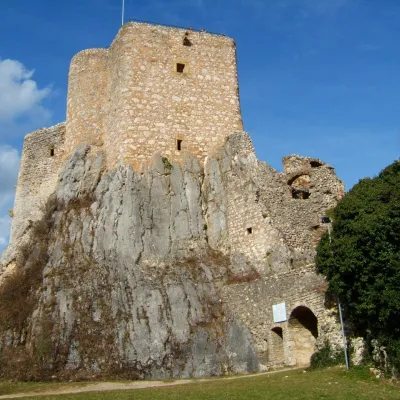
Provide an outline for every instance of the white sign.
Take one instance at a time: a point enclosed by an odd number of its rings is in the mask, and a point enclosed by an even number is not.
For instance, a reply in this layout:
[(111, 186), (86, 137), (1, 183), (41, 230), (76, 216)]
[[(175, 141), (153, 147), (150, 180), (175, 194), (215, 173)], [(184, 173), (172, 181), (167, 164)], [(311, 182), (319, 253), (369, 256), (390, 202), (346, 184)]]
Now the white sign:
[(285, 303), (281, 303), (272, 306), (273, 312), (273, 317), (274, 323), (283, 322), (287, 320), (286, 313), (286, 305)]

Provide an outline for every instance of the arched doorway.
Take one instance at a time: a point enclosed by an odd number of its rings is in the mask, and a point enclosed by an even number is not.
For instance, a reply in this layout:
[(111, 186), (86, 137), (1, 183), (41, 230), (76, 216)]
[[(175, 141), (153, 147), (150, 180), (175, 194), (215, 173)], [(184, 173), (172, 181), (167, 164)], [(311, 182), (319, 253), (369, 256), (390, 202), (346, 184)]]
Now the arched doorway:
[(304, 366), (309, 365), (310, 359), (315, 350), (315, 345), (318, 334), (318, 319), (310, 309), (304, 306), (299, 306), (294, 309), (290, 315), (289, 320), (289, 329), (290, 335), (293, 345), (292, 347), (295, 363), (300, 366)]
[(269, 362), (270, 362), (277, 366), (283, 364), (285, 360), (284, 359), (284, 354), (283, 335), (283, 331), (281, 327), (274, 327), (270, 333), (269, 350), (268, 348)]

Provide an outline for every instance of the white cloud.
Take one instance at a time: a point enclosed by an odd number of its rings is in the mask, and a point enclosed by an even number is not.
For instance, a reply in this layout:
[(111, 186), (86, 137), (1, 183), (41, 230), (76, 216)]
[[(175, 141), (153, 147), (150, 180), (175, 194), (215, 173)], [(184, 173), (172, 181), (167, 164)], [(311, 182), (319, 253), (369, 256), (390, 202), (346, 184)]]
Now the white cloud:
[(10, 146), (0, 146), (0, 254), (4, 249), (8, 242), (11, 223), (11, 219), (8, 215), (8, 210), (12, 208), (14, 199), (15, 192), (14, 185), (16, 184), (17, 180), (19, 165), (19, 154), (17, 150)]
[(1, 213), (1, 208), (10, 203), (10, 199), (14, 198), (14, 186), (17, 181), (19, 165), (19, 155), (18, 151), (14, 148), (10, 146), (0, 146), (0, 211)]
[(28, 115), (36, 118), (40, 116), (43, 118), (49, 118), (50, 114), (48, 110), (42, 105), (42, 101), (51, 94), (51, 89), (47, 87), (40, 89), (35, 81), (32, 78), (35, 71), (27, 69), (20, 61), (8, 59), (0, 60), (0, 121), (7, 122), (14, 121), (21, 116)]
[(11, 219), (9, 216), (5, 215), (0, 217), (0, 255), (5, 248), (8, 243), (9, 233), (11, 225)]
[[(6, 144), (8, 139), (18, 137), (50, 122), (51, 112), (43, 105), (44, 101), (53, 93), (50, 87), (41, 88), (33, 78), (34, 71), (27, 68), (20, 61), (0, 58), (0, 137)], [(17, 181), (19, 165), (19, 153), (17, 149), (9, 145), (0, 145), (0, 254), (8, 243), (11, 224), (11, 219), (8, 215), (8, 210), (13, 208), (15, 192), (14, 186)]]

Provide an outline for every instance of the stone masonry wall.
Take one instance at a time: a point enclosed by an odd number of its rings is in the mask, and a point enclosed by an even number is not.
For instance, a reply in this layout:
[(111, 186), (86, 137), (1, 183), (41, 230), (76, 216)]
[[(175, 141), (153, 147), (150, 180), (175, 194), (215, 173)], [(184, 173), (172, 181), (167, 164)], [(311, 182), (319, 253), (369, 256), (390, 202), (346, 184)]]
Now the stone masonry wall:
[(37, 130), (33, 132), (25, 137), (23, 147), (13, 212), (14, 213), (10, 241), (11, 244), (16, 244), (18, 240), (23, 234), (29, 225), (31, 220), (37, 220), (41, 215), (41, 208), (44, 204), (49, 196), (55, 189), (59, 172), (64, 162), (64, 154), (65, 122), (52, 127)]
[(71, 62), (69, 73), (67, 107), (67, 122), (65, 147), (66, 155), (70, 155), (79, 144), (83, 143), (87, 143), (93, 146), (102, 147), (104, 138), (104, 121), (106, 108), (108, 105), (108, 100), (106, 95), (108, 82), (108, 51), (105, 49), (89, 49), (81, 52), (74, 56)]
[[(205, 188), (209, 201), (207, 211), (208, 236), (210, 245), (229, 249), (233, 273), (230, 284), (224, 288), (223, 299), (252, 331), (258, 352), (265, 364), (273, 366), (286, 365), (307, 365), (313, 351), (327, 340), (335, 347), (340, 346), (340, 333), (336, 310), (325, 308), (326, 281), (315, 271), (314, 263), (315, 245), (318, 239), (316, 232), (320, 235), (325, 229), (321, 224), (320, 217), (325, 214), (327, 209), (335, 205), (343, 193), (343, 184), (335, 175), (332, 168), (321, 161), (311, 164), (312, 159), (295, 156), (295, 161), (302, 164), (285, 173), (280, 173), (256, 158), (250, 138), (246, 133), (236, 133), (229, 136), (224, 147), (215, 158), (207, 158), (205, 168)], [(299, 307), (317, 319), (315, 336), (290, 314)], [(285, 322), (273, 324), (272, 305), (286, 302), (287, 317)], [(292, 186), (302, 188), (298, 182), (294, 183), (298, 175), (305, 175), (304, 182), (311, 195), (307, 198), (293, 198)], [(219, 236), (215, 234), (216, 219), (223, 210), (226, 220), (220, 228)], [(273, 329), (281, 333), (281, 338)]]
[[(306, 171), (309, 181), (309, 198), (305, 199), (293, 198), (290, 178), (297, 175), (292, 173), (288, 176), (275, 170), (265, 163), (257, 160), (251, 140), (245, 132), (230, 135), (224, 147), (216, 157), (222, 174), (223, 190), (230, 195), (226, 199), (227, 228), (230, 250), (251, 262), (261, 274), (267, 274), (286, 271), (292, 267), (309, 265), (313, 260), (316, 243), (326, 228), (321, 223), (321, 217), (325, 214), (327, 209), (333, 207), (344, 193), (343, 183), (336, 177), (332, 167), (320, 161), (320, 165), (315, 168), (309, 167)], [(215, 176), (211, 171), (206, 166), (206, 173)], [(304, 162), (309, 163), (309, 159), (304, 158)]]
[[(293, 310), (300, 306), (307, 307), (318, 318), (318, 337), (316, 341), (316, 347), (323, 345), (326, 338), (332, 345), (341, 346), (340, 329), (336, 310), (325, 308), (325, 297), (326, 283), (322, 277), (316, 274), (314, 268), (305, 268), (299, 270), (273, 275), (251, 283), (234, 284), (224, 287), (223, 300), (232, 306), (238, 316), (252, 332), (257, 351), (265, 364), (273, 366), (297, 364), (293, 331), (290, 327), (289, 319)], [(274, 341), (275, 334), (272, 330), (277, 327), (282, 329), (283, 339), (283, 350), (284, 356), (282, 360), (276, 360), (275, 349), (271, 345)], [(286, 322), (274, 323), (273, 319), (272, 306), (282, 302), (286, 302)]]
[[(104, 145), (107, 150), (107, 167), (112, 168), (122, 161), (131, 164), (138, 170), (142, 164), (147, 164), (156, 150), (172, 159), (181, 160), (181, 153), (177, 146), (177, 140), (181, 141), (181, 149), (196, 155), (201, 161), (214, 148), (222, 146), (226, 137), (231, 133), (243, 129), (239, 102), (235, 44), (233, 40), (225, 36), (149, 24), (129, 22), (122, 27), (108, 50), (96, 49), (79, 53), (72, 61), (69, 76), (67, 131), (67, 154), (82, 141), (100, 143), (98, 139), (104, 132)], [(184, 65), (183, 72), (179, 72), (178, 63)]]
[[(250, 263), (263, 275), (271, 272), (270, 268), (281, 272), (290, 265), (290, 252), (281, 246), (283, 236), (263, 211), (263, 207), (260, 201), (260, 191), (257, 177), (260, 172), (258, 163), (251, 140), (247, 133), (238, 133), (230, 136), (219, 158), (219, 162), (223, 177), (224, 191), (230, 195), (226, 196), (226, 209), (227, 227), (229, 246), (231, 253), (236, 259), (235, 264), (240, 270), (236, 271), (242, 273), (246, 270), (245, 264)], [(274, 252), (281, 254), (269, 263), (267, 257)]]
[(277, 200), (276, 194), (272, 191), (267, 189), (263, 194), (263, 202), (268, 203), (271, 214), (283, 233), (288, 244), (300, 252), (314, 249), (320, 238), (327, 228), (321, 222), (321, 218), (325, 215), (326, 211), (334, 207), (343, 196), (345, 191), (343, 182), (337, 178), (333, 167), (317, 159), (292, 155), (283, 158), (284, 173), (277, 178), (286, 185), (285, 195), (282, 202)]

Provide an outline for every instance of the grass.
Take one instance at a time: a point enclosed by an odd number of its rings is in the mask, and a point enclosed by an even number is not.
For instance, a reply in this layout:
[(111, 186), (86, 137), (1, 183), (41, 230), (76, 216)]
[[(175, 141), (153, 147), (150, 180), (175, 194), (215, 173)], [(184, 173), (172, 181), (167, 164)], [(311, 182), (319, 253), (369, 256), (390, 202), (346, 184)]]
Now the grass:
[[(52, 399), (67, 400), (106, 400), (110, 399), (121, 400), (133, 399), (138, 400), (161, 400), (186, 399), (195, 400), (199, 399), (218, 400), (258, 400), (316, 400), (321, 399), (350, 400), (383, 400), (400, 399), (400, 386), (379, 381), (369, 373), (368, 369), (362, 368), (354, 368), (349, 372), (337, 367), (331, 369), (311, 371), (305, 373), (301, 370), (281, 372), (274, 374), (235, 379), (214, 379), (206, 382), (195, 379), (192, 384), (162, 388), (155, 388), (127, 391), (98, 392), (64, 395), (55, 396), (45, 395), (29, 399), (48, 400)], [(0, 383), (0, 394), (13, 393), (24, 391), (43, 390), (52, 390), (56, 388), (65, 388), (66, 384), (19, 384), (10, 384)]]

